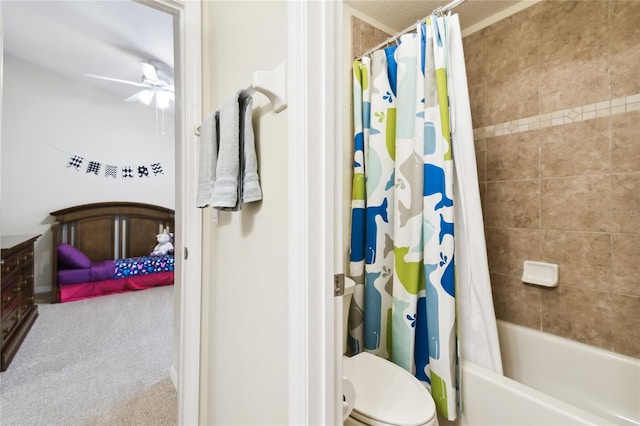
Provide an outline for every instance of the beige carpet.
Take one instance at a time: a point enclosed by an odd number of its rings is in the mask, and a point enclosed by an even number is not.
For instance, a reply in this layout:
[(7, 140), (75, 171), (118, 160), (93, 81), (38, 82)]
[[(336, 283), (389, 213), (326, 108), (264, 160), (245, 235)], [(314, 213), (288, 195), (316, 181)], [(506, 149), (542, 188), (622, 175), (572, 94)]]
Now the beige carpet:
[(145, 426), (155, 425), (160, 426), (172, 426), (177, 424), (177, 394), (175, 389), (169, 378), (165, 378), (138, 394), (125, 404), (102, 416), (93, 419), (88, 422), (86, 426), (114, 426), (118, 425)]
[(168, 377), (173, 357), (173, 285), (134, 292), (117, 294), (61, 304), (39, 304), (39, 316), (7, 371), (0, 373), (0, 425), (5, 426), (164, 425), (176, 425), (176, 393)]

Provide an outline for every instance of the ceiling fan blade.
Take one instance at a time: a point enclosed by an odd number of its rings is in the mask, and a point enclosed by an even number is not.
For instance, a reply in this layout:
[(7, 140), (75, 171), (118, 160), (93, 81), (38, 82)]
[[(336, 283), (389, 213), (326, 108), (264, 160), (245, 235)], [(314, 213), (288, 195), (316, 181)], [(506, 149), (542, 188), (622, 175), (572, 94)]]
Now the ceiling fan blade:
[(142, 63), (142, 69), (144, 77), (149, 80), (154, 81), (159, 81), (159, 79), (156, 68), (154, 66), (147, 63)]
[(163, 87), (163, 90), (168, 90), (166, 91), (174, 92), (175, 90), (175, 89), (174, 85), (168, 85)]
[(125, 101), (130, 102), (140, 101), (146, 105), (149, 105), (153, 99), (154, 95), (154, 91), (152, 90), (146, 89), (148, 90), (143, 90), (125, 99)]
[(126, 84), (135, 86), (140, 87), (147, 87), (145, 84), (124, 80), (108, 77), (91, 74), (85, 74), (85, 76), (98, 79)]

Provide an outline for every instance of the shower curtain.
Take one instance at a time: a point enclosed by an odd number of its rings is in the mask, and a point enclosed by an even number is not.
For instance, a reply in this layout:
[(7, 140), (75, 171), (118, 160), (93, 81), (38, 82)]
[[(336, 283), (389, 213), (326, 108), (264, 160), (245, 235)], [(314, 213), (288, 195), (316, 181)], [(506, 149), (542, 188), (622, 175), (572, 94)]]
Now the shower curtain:
[(401, 36), (398, 44), (375, 52), (353, 63), (354, 160), (351, 217), (350, 273), (357, 284), (349, 316), (349, 351), (354, 354), (364, 350), (390, 360), (411, 372), (429, 388), (439, 414), (453, 421), (460, 411), (459, 356), (502, 374), (494, 311), (489, 280), (470, 111), (458, 16), (432, 16), (417, 25), (416, 32)]

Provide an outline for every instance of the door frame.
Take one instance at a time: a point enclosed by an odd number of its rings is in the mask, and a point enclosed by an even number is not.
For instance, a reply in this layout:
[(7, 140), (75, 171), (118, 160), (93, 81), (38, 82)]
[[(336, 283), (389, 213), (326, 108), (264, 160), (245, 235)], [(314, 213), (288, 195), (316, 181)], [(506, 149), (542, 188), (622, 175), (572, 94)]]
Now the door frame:
[(202, 246), (201, 211), (195, 207), (198, 184), (198, 165), (197, 138), (194, 132), (196, 126), (200, 124), (202, 116), (201, 87), (201, 0), (134, 0), (174, 16), (174, 83), (180, 96), (176, 97), (176, 140), (175, 149), (176, 183), (176, 254), (181, 260), (177, 262), (174, 310), (174, 357), (170, 372), (171, 378), (178, 393), (178, 425), (195, 425), (199, 423), (200, 393), (201, 300), (202, 278), (201, 256)]
[(289, 130), (288, 174), (297, 178), (289, 180), (289, 242), (288, 246), (289, 272), (289, 316), (289, 371), (288, 424), (342, 424), (342, 407), (341, 354), (337, 356), (337, 346), (341, 340), (341, 312), (333, 292), (333, 275), (342, 270), (341, 250), (341, 215), (335, 215), (336, 211), (341, 211), (342, 195), (340, 190), (341, 174), (339, 157), (342, 130), (341, 39), (342, 0), (323, 2), (306, 2), (290, 0), (288, 4), (288, 110)]

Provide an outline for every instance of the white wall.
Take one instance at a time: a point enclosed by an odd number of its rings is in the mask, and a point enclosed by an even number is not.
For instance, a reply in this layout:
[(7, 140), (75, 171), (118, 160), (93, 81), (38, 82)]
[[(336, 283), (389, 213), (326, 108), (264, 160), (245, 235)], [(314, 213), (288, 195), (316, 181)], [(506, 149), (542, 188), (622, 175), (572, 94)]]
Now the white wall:
[[(165, 134), (156, 136), (155, 110), (138, 103), (126, 103), (120, 98), (95, 89), (81, 79), (72, 79), (53, 73), (9, 55), (4, 56), (4, 86), (2, 115), (1, 166), (0, 235), (44, 234), (36, 243), (36, 269), (35, 274), (36, 292), (49, 291), (51, 284), (51, 257), (50, 212), (79, 204), (108, 201), (132, 201), (155, 204), (174, 209), (174, 127), (172, 115), (165, 115)], [(153, 162), (162, 162), (163, 175), (154, 176), (150, 169), (150, 177), (129, 179), (105, 177), (104, 168), (106, 164), (150, 167)], [(66, 167), (71, 155), (80, 155), (86, 160), (79, 171)], [(98, 176), (85, 172), (89, 160), (101, 162), (102, 167)], [(155, 242), (149, 241), (152, 248)]]
[[(275, 115), (269, 106), (255, 107), (266, 103), (263, 95), (255, 94), (253, 122), (256, 136), (263, 201), (245, 205), (240, 212), (220, 212), (219, 224), (212, 223), (211, 209), (205, 210), (203, 217), (203, 284), (201, 424), (248, 425), (287, 425), (288, 399), (287, 341), (288, 336), (287, 321), (287, 238), (287, 181), (287, 110)], [(275, 67), (287, 57), (287, 3), (283, 1), (239, 1), (203, 2), (203, 95), (204, 115), (218, 108), (235, 90), (248, 87), (254, 70), (268, 70)]]

